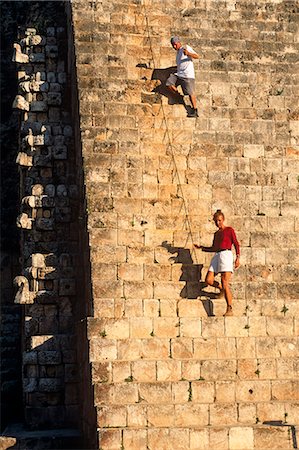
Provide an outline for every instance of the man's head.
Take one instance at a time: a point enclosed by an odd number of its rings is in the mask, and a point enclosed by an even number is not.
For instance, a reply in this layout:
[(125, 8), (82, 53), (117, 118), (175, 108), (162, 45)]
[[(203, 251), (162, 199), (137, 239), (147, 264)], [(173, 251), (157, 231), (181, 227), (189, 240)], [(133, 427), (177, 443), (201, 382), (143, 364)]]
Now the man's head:
[(172, 46), (175, 50), (178, 50), (182, 45), (178, 36), (173, 36), (170, 41)]

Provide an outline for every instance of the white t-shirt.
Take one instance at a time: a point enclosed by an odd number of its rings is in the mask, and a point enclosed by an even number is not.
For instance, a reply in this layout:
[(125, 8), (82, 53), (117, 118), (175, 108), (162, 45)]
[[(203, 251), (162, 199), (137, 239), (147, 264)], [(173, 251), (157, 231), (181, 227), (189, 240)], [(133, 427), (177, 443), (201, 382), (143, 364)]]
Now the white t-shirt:
[(177, 70), (176, 74), (178, 77), (185, 78), (195, 78), (194, 64), (193, 63), (192, 58), (184, 54), (184, 49), (185, 47), (187, 51), (191, 53), (195, 53), (195, 51), (190, 46), (186, 45), (187, 46), (182, 47), (177, 51), (176, 60), (177, 66)]

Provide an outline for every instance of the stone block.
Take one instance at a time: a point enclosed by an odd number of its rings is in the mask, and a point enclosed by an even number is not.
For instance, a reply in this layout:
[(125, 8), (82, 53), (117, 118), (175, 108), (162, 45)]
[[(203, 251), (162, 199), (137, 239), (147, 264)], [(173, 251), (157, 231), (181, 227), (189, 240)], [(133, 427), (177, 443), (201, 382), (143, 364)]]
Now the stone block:
[(121, 429), (101, 429), (103, 430), (99, 430), (99, 441), (101, 444), (101, 448), (104, 450), (119, 450), (122, 444), (122, 440)]
[(202, 322), (201, 324), (201, 319), (193, 318), (187, 318), (185, 317), (180, 319), (180, 336), (185, 337), (197, 338), (201, 337), (201, 328)]
[(178, 309), (179, 317), (192, 317), (196, 318), (201, 317), (202, 306), (202, 302), (199, 300), (180, 300), (178, 304)]
[(173, 338), (178, 336), (179, 334), (180, 327), (179, 326), (179, 319), (177, 318), (171, 318), (157, 317), (159, 318), (154, 318), (153, 323), (153, 331), (155, 336), (159, 338)]
[(130, 320), (130, 337), (133, 338), (146, 338), (146, 339), (150, 337), (153, 330), (153, 321), (151, 318), (139, 317), (135, 317)]
[(217, 354), (218, 358), (223, 359), (232, 359), (236, 358), (236, 339), (234, 338), (218, 338), (217, 341)]
[(229, 449), (228, 444), (228, 429), (223, 427), (214, 427), (209, 429), (209, 447), (207, 448), (223, 450), (227, 450)]
[(145, 430), (133, 430), (125, 429), (123, 432), (123, 446), (124, 450), (147, 450), (147, 431)]
[(104, 362), (93, 362), (91, 365), (92, 375), (92, 379), (94, 383), (100, 382), (99, 383), (111, 382), (112, 380), (112, 370), (111, 363)]
[(235, 424), (237, 421), (237, 404), (233, 403), (224, 403), (220, 404), (211, 404), (210, 407), (210, 424), (213, 426), (222, 426), (226, 425), (226, 426)]
[(299, 399), (299, 382), (296, 380), (275, 380), (271, 382), (271, 400), (275, 400), (287, 402), (285, 401), (293, 401), (293, 402)]
[(113, 340), (102, 338), (95, 338), (90, 340), (90, 358), (91, 362), (94, 362), (104, 360), (113, 360), (117, 359), (117, 345), (115, 340)]
[(278, 427), (273, 426), (271, 427), (259, 427), (254, 429), (254, 444), (256, 448), (260, 448), (264, 450), (272, 449), (275, 442), (275, 449), (281, 449), (286, 450), (292, 448), (292, 444), (289, 438), (289, 432), (288, 427)]
[(226, 317), (225, 320), (225, 335), (229, 337), (235, 337), (248, 336), (248, 321), (247, 317)]
[(141, 348), (142, 342), (140, 339), (125, 339), (127, 340), (122, 340), (117, 342), (117, 355), (118, 359), (125, 360), (138, 360), (140, 357), (142, 352)]
[(182, 378), (191, 381), (200, 379), (201, 373), (201, 365), (200, 361), (188, 360), (190, 361), (182, 361)]
[(257, 416), (262, 423), (266, 421), (281, 421), (282, 424), (285, 420), (285, 407), (284, 403), (272, 402), (267, 402), (265, 403), (259, 403), (256, 405), (257, 409)]
[(182, 377), (181, 362), (176, 360), (168, 359), (169, 360), (161, 361), (157, 361), (157, 380), (160, 381), (179, 381)]
[(251, 379), (255, 379), (259, 376), (254, 372), (256, 372), (258, 368), (257, 364), (257, 360), (253, 359), (240, 359), (242, 360), (238, 360), (238, 375), (240, 379), (244, 379), (246, 380)]
[(267, 317), (266, 323), (267, 333), (268, 336), (284, 336), (282, 337), (292, 336), (294, 333), (293, 322), (293, 318), (291, 317)]
[(156, 362), (154, 361), (136, 361), (132, 363), (132, 373), (133, 379), (139, 382), (152, 382), (156, 380)]
[(144, 299), (143, 302), (143, 313), (145, 317), (157, 317), (159, 316), (160, 304), (159, 300), (155, 299)]
[(236, 384), (236, 400), (242, 402), (253, 402), (270, 401), (271, 394), (270, 381), (261, 381), (257, 380), (255, 381), (238, 381)]
[(125, 299), (124, 305), (125, 315), (128, 318), (138, 317), (142, 317), (143, 315), (143, 303), (141, 299)]
[(97, 408), (97, 426), (102, 428), (109, 427), (126, 427), (126, 406), (101, 406)]
[(142, 428), (147, 426), (147, 405), (138, 404), (136, 405), (127, 405), (127, 423), (128, 427)]
[(230, 381), (216, 381), (215, 384), (215, 399), (216, 403), (234, 403), (235, 401), (235, 383), (234, 383)]
[(216, 338), (195, 338), (194, 341), (194, 358), (199, 359), (216, 359), (217, 357), (217, 342)]
[(192, 381), (191, 385), (192, 399), (195, 403), (212, 403), (214, 402), (215, 394), (215, 387), (213, 382), (203, 381)]
[(160, 299), (160, 311), (161, 317), (177, 317), (177, 300), (171, 299)]
[(141, 399), (147, 403), (152, 404), (171, 404), (171, 387), (170, 383), (162, 382), (157, 382), (155, 383), (145, 383), (139, 385), (139, 395)]
[(204, 318), (206, 319), (202, 319), (202, 337), (207, 339), (207, 338), (224, 336), (224, 319), (222, 318)]
[(191, 392), (191, 388), (189, 382), (187, 381), (178, 381), (180, 382), (172, 383), (172, 403), (176, 404), (176, 403), (180, 404), (187, 403), (191, 397), (192, 396)]
[(190, 450), (207, 450), (209, 447), (209, 431), (206, 427), (206, 429), (190, 429)]
[(253, 428), (251, 427), (231, 427), (229, 431), (229, 448), (232, 450), (249, 450), (253, 448), (254, 448), (254, 437)]
[(169, 357), (170, 353), (170, 341), (167, 339), (160, 339), (153, 337), (154, 338), (146, 339), (142, 340), (141, 353), (141, 357), (147, 359), (154, 359), (158, 360), (162, 359), (166, 359)]
[(208, 405), (193, 404), (193, 402), (191, 402), (181, 405), (175, 405), (175, 425), (178, 427), (194, 427), (207, 426), (209, 421), (209, 414)]
[(153, 286), (151, 282), (135, 281), (124, 281), (124, 294), (125, 298), (141, 298), (146, 299), (153, 298)]
[(273, 358), (278, 357), (280, 356), (279, 351), (279, 350), (276, 344), (277, 340), (273, 338), (269, 337), (257, 337), (256, 340), (256, 354), (257, 358)]
[(211, 380), (216, 381), (221, 380), (225, 381), (226, 380), (232, 380), (236, 379), (236, 373), (237, 365), (235, 360), (209, 360), (207, 361), (203, 361), (201, 371), (201, 376), (206, 380)]
[(188, 338), (176, 338), (171, 339), (171, 350), (172, 358), (177, 359), (188, 359), (193, 357), (193, 346), (192, 339)]
[(110, 371), (112, 374), (113, 383), (122, 382), (123, 382), (127, 379), (130, 379), (131, 375), (131, 367), (130, 362), (124, 361), (114, 361), (112, 365), (112, 370), (111, 372), (111, 368)]
[(254, 403), (239, 403), (238, 406), (238, 412), (239, 416), (238, 418), (238, 422), (245, 424), (251, 423), (253, 424), (257, 423), (258, 417), (257, 418), (256, 408), (256, 404)]

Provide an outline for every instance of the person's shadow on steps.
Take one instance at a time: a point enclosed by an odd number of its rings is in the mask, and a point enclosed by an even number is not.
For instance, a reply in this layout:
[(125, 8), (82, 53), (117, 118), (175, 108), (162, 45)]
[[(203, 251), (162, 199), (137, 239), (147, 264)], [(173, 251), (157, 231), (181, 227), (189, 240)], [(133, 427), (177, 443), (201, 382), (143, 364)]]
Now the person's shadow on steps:
[(196, 299), (199, 297), (204, 297), (201, 301), (208, 316), (214, 316), (212, 299), (217, 298), (216, 294), (204, 291), (202, 290), (206, 286), (205, 282), (201, 280), (203, 264), (194, 264), (190, 249), (188, 249), (181, 247), (175, 247), (166, 241), (163, 241), (161, 245), (163, 247), (170, 253), (176, 255), (169, 258), (174, 264), (181, 264), (181, 275), (178, 281), (184, 281), (185, 285), (179, 294), (183, 298), (192, 299)]

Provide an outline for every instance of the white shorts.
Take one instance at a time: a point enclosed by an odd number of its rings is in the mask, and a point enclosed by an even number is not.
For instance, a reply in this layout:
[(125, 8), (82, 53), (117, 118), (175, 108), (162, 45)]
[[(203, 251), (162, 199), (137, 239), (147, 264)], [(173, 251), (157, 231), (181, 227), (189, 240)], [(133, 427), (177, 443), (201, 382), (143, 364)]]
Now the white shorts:
[(223, 250), (225, 251), (218, 252), (214, 255), (211, 261), (210, 266), (208, 270), (215, 273), (215, 274), (225, 272), (233, 272), (234, 263), (233, 258), (233, 254), (231, 250)]

